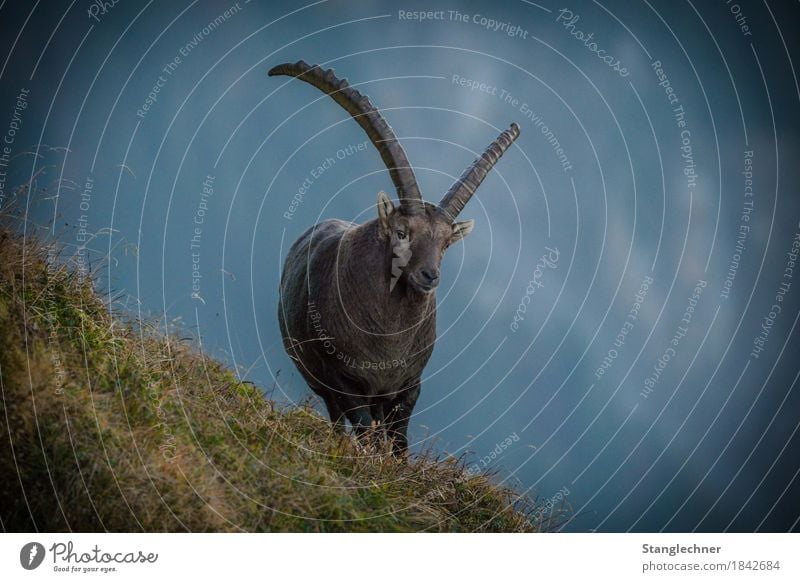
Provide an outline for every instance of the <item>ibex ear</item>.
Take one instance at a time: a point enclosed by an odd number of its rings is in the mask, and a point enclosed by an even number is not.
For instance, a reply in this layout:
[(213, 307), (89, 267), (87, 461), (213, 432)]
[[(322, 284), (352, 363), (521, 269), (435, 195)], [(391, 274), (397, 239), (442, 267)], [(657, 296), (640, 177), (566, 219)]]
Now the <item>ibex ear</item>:
[(382, 233), (386, 235), (390, 233), (390, 218), (394, 212), (395, 208), (392, 202), (385, 192), (380, 191), (378, 195), (377, 205), (379, 221)]
[(467, 236), (473, 229), (475, 224), (474, 220), (471, 219), (466, 221), (461, 222), (457, 222), (452, 225), (452, 235), (450, 241), (451, 244), (456, 242)]

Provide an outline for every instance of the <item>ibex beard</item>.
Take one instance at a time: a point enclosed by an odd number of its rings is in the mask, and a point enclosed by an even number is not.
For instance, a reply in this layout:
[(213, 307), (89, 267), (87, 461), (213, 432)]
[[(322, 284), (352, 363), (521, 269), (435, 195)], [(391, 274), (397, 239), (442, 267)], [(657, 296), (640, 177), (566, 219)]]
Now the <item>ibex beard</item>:
[[(324, 401), (335, 429), (342, 432), (348, 420), (357, 435), (374, 434), (371, 429), (378, 428), (380, 437), (390, 440), (394, 453), (404, 454), (408, 447), (407, 428), (420, 391), (422, 373), (432, 353), (436, 337), (436, 295), (442, 258), (447, 248), (471, 232), (475, 222), (455, 220), (486, 175), (519, 135), (519, 126), (512, 124), (473, 162), (436, 205), (423, 201), (406, 154), (389, 125), (366, 97), (335, 76), (334, 72), (300, 62), (275, 66), (268, 74), (293, 76), (324, 91), (353, 116), (380, 153), (398, 194), (398, 205), (383, 192), (378, 193), (377, 217), (361, 225), (336, 219), (323, 221), (306, 230), (293, 244), (286, 257), (281, 279), (278, 317), (285, 349), (310, 387)], [(385, 363), (402, 361), (404, 365), (389, 365)]]

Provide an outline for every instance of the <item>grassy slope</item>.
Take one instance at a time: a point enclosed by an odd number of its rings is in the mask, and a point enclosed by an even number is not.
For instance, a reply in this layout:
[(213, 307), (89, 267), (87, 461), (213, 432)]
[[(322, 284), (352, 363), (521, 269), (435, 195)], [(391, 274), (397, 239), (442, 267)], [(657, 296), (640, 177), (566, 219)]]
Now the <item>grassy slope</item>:
[(153, 325), (121, 323), (125, 318), (111, 315), (88, 281), (47, 259), (47, 249), (37, 242), (24, 242), (0, 218), (0, 476), (0, 525), (4, 530), (87, 531), (533, 531), (531, 505), (482, 475), (469, 475), (456, 460), (416, 457), (406, 464), (388, 456), (359, 453), (350, 438), (331, 434), (330, 425), (313, 410), (301, 407), (280, 411), (253, 385), (240, 382), (222, 365), (173, 337), (164, 337)]

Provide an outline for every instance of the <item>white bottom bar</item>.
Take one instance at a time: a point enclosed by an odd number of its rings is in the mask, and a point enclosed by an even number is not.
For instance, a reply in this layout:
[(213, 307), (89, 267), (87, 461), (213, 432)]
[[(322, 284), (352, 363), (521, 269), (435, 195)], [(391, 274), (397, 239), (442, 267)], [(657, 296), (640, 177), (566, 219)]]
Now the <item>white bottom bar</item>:
[(254, 574), (260, 580), (318, 580), (351, 578), (381, 582), (429, 580), (581, 580), (642, 580), (800, 580), (800, 536), (794, 534), (356, 534), (0, 534), (0, 570), (3, 580), (86, 580), (182, 580), (189, 576), (220, 581), (252, 579)]

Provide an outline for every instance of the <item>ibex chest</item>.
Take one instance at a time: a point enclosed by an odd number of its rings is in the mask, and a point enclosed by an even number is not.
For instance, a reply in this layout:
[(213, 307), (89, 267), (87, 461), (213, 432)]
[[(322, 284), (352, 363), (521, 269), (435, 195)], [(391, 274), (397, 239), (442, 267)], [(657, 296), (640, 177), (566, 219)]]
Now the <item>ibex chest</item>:
[(425, 318), (414, 323), (407, 318), (403, 318), (409, 325), (399, 325), (397, 321), (390, 324), (377, 318), (369, 319), (356, 318), (351, 311), (351, 317), (338, 318), (326, 328), (321, 324), (321, 318), (316, 315), (312, 305), (309, 315), (312, 335), (321, 339), (316, 343), (316, 351), (324, 361), (325, 367), (334, 370), (339, 374), (369, 386), (374, 393), (390, 392), (398, 389), (408, 382), (420, 376), (432, 352), (435, 341), (435, 312), (429, 313)]

